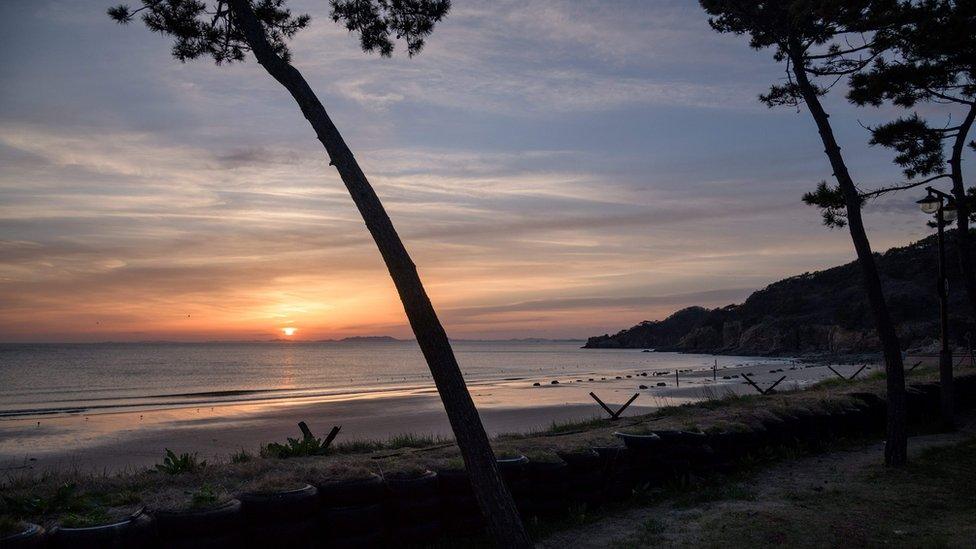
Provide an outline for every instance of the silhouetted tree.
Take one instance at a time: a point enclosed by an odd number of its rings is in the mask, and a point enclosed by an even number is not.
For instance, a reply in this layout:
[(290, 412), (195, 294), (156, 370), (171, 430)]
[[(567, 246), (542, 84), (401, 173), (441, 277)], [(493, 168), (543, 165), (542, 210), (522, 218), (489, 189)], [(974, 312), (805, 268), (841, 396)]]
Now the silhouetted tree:
[[(976, 2), (969, 0), (905, 0), (893, 5), (888, 12), (879, 14), (884, 20), (870, 40), (870, 51), (874, 59), (869, 69), (851, 75), (848, 99), (854, 104), (880, 106), (887, 103), (913, 110), (920, 103), (936, 103), (958, 106), (963, 115), (956, 125), (934, 126), (916, 112), (870, 129), (871, 144), (884, 146), (895, 150), (894, 162), (902, 167), (907, 182), (862, 193), (862, 197), (866, 198), (917, 187), (942, 179), (950, 179), (958, 211), (957, 226), (954, 237), (960, 269), (973, 317), (976, 318), (976, 270), (969, 227), (972, 210), (962, 171), (962, 158), (976, 115)], [(943, 421), (951, 426), (953, 414), (953, 376), (951, 358), (939, 361)], [(828, 199), (821, 204), (825, 213), (838, 207)], [(807, 196), (812, 204), (823, 198), (823, 189), (818, 189), (819, 196)], [(947, 160), (945, 147), (950, 150)]]
[[(496, 459), (445, 332), (426, 293), (416, 269), (378, 197), (323, 106), (300, 72), (291, 63), (287, 41), (311, 22), (308, 15), (294, 15), (282, 0), (144, 0), (136, 10), (122, 4), (107, 11), (119, 23), (128, 23), (139, 13), (147, 28), (173, 38), (172, 55), (181, 61), (210, 56), (217, 64), (244, 60), (249, 51), (262, 67), (290, 93), (313, 128), (354, 201), (387, 266), (443, 402), (472, 483), (474, 491), (495, 540), (503, 547), (531, 547), (512, 498), (499, 476)], [(425, 39), (449, 10), (450, 0), (330, 0), (332, 20), (360, 34), (362, 50), (390, 56), (396, 39), (405, 40), (409, 56), (421, 51)]]
[(907, 445), (904, 371), (899, 340), (887, 307), (878, 271), (861, 217), (862, 198), (847, 167), (820, 98), (828, 92), (831, 84), (821, 85), (816, 79), (827, 78), (832, 82), (863, 69), (873, 59), (869, 53), (862, 57), (850, 58), (861, 51), (870, 52), (868, 43), (850, 44), (848, 37), (858, 39), (882, 26), (883, 13), (892, 7), (892, 0), (701, 0), (700, 4), (710, 16), (710, 25), (718, 32), (750, 35), (750, 46), (756, 49), (774, 48), (774, 60), (786, 64), (786, 82), (772, 86), (760, 99), (769, 106), (798, 106), (804, 103), (814, 119), (837, 184), (836, 188), (822, 182), (816, 192), (830, 194), (844, 205), (843, 222), (849, 227), (883, 352), (887, 376), (888, 413), (885, 452), (885, 463), (890, 466), (901, 466), (907, 462)]

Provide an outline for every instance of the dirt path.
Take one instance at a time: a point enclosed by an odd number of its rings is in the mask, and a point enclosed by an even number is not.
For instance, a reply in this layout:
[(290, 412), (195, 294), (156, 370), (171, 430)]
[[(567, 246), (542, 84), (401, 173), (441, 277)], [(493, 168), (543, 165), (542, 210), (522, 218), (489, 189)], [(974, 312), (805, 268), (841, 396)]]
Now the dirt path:
[(976, 414), (969, 414), (955, 433), (911, 437), (909, 447), (912, 464), (904, 471), (887, 471), (881, 466), (882, 444), (876, 443), (779, 463), (732, 481), (693, 489), (682, 496), (631, 509), (552, 536), (540, 543), (540, 547), (565, 549), (569, 547), (806, 547), (921, 546), (976, 547), (976, 493), (971, 489), (976, 479)]

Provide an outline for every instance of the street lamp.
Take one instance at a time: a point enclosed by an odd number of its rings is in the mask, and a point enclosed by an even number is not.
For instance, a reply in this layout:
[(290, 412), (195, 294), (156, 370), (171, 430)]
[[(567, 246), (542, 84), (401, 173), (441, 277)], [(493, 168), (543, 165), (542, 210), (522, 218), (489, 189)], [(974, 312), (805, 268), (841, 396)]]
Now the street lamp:
[(923, 199), (916, 201), (922, 211), (927, 214), (935, 214), (938, 210), (942, 203), (942, 199), (932, 194), (930, 194)]
[(958, 213), (955, 207), (950, 203), (943, 206), (942, 211), (942, 219), (945, 224), (952, 223), (957, 219)]
[(949, 347), (948, 330), (948, 282), (946, 272), (946, 264), (944, 240), (944, 226), (956, 220), (958, 213), (952, 196), (927, 186), (928, 195), (917, 202), (921, 210), (927, 214), (934, 214), (938, 237), (939, 275), (937, 286), (940, 308), (940, 356), (939, 360), (941, 413), (943, 424), (948, 428), (953, 428), (953, 388), (952, 355)]

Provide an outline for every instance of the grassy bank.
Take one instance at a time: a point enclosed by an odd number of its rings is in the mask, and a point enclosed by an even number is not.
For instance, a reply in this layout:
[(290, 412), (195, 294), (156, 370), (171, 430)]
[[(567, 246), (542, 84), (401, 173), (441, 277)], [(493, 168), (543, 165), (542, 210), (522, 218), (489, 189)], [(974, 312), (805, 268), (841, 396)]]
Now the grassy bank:
[[(971, 488), (976, 481), (976, 438), (971, 431), (957, 435), (963, 441), (930, 447), (914, 454), (907, 469), (886, 470), (876, 462), (877, 445), (842, 450), (831, 454), (791, 461), (687, 494), (662, 500), (614, 520), (598, 521), (563, 536), (587, 540), (588, 546), (609, 546), (618, 548), (673, 547), (969, 547), (976, 545), (976, 497)], [(546, 546), (558, 546), (566, 540), (557, 534)]]

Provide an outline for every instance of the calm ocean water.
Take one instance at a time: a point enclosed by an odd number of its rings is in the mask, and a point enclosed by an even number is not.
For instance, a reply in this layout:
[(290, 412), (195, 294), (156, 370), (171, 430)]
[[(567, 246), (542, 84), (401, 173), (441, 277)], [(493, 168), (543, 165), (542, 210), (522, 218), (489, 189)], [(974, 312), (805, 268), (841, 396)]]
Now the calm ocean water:
[[(430, 374), (415, 341), (394, 342), (359, 341), (353, 342), (142, 343), (64, 344), (0, 344), (0, 417), (122, 409), (143, 406), (175, 406), (222, 402), (257, 401), (313, 396), (350, 394), (431, 385)], [(581, 342), (459, 341), (453, 345), (468, 383), (488, 382), (519, 378), (544, 380), (549, 376), (613, 375), (620, 372), (710, 368), (716, 359), (720, 367), (752, 362), (749, 357), (719, 357), (665, 353), (643, 353), (638, 350), (580, 350)]]

